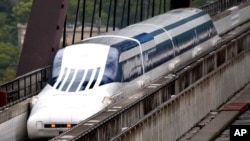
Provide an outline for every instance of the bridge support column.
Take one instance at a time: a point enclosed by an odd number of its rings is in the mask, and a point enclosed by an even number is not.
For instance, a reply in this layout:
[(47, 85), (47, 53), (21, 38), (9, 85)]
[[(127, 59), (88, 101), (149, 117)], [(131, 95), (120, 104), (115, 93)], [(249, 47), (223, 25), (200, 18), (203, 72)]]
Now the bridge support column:
[(17, 76), (19, 76), (36, 69), (45, 67), (52, 64), (52, 61), (55, 54), (59, 47), (59, 44), (63, 29), (69, 0), (33, 0), (33, 3), (30, 15), (23, 46), (21, 54), (17, 71)]

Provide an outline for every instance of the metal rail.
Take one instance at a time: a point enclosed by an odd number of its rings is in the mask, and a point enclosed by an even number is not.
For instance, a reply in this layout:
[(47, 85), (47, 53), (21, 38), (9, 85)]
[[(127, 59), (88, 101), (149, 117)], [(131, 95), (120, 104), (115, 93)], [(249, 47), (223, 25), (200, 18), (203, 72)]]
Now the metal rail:
[(217, 1), (213, 1), (201, 7), (200, 8), (207, 12), (210, 16), (213, 16), (222, 12), (225, 11), (225, 10), (237, 5), (240, 5), (238, 4), (243, 3), (248, 1), (250, 0), (215, 0)]
[[(91, 5), (86, 5), (86, 0), (78, 0), (78, 5), (76, 12), (76, 16), (74, 22), (73, 32), (67, 35), (72, 34), (72, 39), (70, 35), (66, 38), (66, 31), (64, 31), (63, 40), (63, 46), (66, 46), (66, 40), (68, 40), (73, 44), (87, 37), (91, 37), (102, 32), (114, 31), (118, 28), (122, 28), (131, 24), (133, 24), (141, 21), (168, 11), (170, 4), (165, 0), (159, 0), (159, 4), (157, 5), (154, 0), (153, 1), (149, 0), (150, 1), (138, 0), (132, 1), (128, 0), (128, 1), (124, 0), (122, 5), (116, 0), (109, 0), (108, 8), (104, 8), (108, 6), (102, 0), (94, 1), (95, 4), (92, 13), (87, 17), (91, 17), (91, 21), (88, 20), (85, 15), (86, 11), (86, 7)], [(227, 9), (240, 4), (249, 0), (215, 0), (201, 7), (200, 8), (207, 12), (211, 17)], [(77, 27), (81, 28), (81, 34), (77, 40), (76, 37), (77, 32), (76, 30), (80, 15), (82, 15), (81, 23), (83, 24)], [(86, 29), (86, 23), (91, 23), (89, 27), (90, 29), (89, 34)], [(66, 20), (64, 29), (67, 30), (66, 26), (69, 22), (67, 18)], [(105, 25), (105, 30), (101, 32), (102, 25)], [(94, 35), (94, 27), (98, 31)], [(122, 12), (118, 13), (118, 9), (122, 9)], [(106, 12), (107, 13), (107, 17), (104, 16)], [(82, 2), (83, 6), (79, 6)], [(95, 25), (95, 20), (98, 21)], [(134, 8), (136, 10), (130, 10)], [(158, 8), (160, 10), (154, 10)], [(113, 8), (113, 13), (111, 12)], [(111, 23), (109, 22), (114, 21)]]
[(6, 92), (7, 94), (7, 105), (0, 107), (0, 111), (2, 111), (4, 109), (14, 105), (22, 101), (39, 93), (43, 87), (44, 87), (48, 80), (50, 76), (51, 68), (49, 65), (48, 67), (36, 70), (32, 72), (26, 74), (20, 77), (15, 78), (15, 79), (0, 86), (0, 91), (2, 92)]

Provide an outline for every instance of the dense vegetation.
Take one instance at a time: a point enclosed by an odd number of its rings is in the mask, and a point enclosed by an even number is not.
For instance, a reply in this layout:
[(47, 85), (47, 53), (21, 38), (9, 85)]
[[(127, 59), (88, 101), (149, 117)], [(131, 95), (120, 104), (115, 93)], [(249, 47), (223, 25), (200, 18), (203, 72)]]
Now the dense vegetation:
[[(32, 4), (32, 0), (0, 0), (0, 84), (4, 82), (8, 81), (14, 78), (16, 73), (16, 69), (20, 52), (20, 50), (18, 47), (18, 35), (17, 24), (19, 23), (26, 24), (28, 20), (30, 10)], [(70, 0), (70, 4), (67, 16), (69, 21), (69, 23), (73, 23), (75, 19), (75, 15), (77, 7), (78, 0)], [(91, 14), (93, 10), (94, 4), (94, 0), (87, 0), (86, 3), (87, 6), (85, 15), (89, 15), (86, 18), (87, 22), (91, 22)], [(107, 17), (109, 2), (108, 0), (103, 0), (102, 11), (102, 21), (106, 21)], [(206, 0), (195, 0), (193, 6), (198, 7), (205, 4)], [(123, 3), (118, 0), (118, 5), (122, 8)], [(116, 13), (121, 13), (123, 9), (118, 8)], [(78, 21), (81, 21), (82, 15), (80, 14)], [(131, 5), (135, 5), (134, 2), (136, 1), (132, 1)], [(131, 10), (136, 9), (132, 7)], [(156, 6), (158, 4), (156, 0)], [(120, 22), (119, 25), (123, 25)], [(78, 13), (83, 13), (81, 11)], [(105, 24), (107, 23), (102, 23)]]

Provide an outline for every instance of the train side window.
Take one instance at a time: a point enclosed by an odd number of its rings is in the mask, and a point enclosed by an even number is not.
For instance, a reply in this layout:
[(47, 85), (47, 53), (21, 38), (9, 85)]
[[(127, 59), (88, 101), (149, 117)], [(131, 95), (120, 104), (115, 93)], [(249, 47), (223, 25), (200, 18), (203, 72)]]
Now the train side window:
[(106, 63), (104, 72), (100, 85), (108, 84), (108, 83), (120, 81), (120, 75), (118, 75), (119, 73), (119, 67), (118, 63), (119, 55), (118, 51), (114, 48), (111, 47), (107, 58), (107, 62)]

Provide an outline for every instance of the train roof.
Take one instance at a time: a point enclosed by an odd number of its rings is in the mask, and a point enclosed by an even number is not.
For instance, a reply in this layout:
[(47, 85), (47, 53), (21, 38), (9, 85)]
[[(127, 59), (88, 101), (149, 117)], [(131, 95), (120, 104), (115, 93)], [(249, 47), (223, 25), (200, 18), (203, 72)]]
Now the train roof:
[(207, 14), (205, 12), (200, 9), (194, 8), (182, 8), (184, 9), (179, 9), (173, 10), (168, 12), (154, 17), (141, 22), (136, 24), (131, 25), (125, 28), (115, 31), (102, 34), (99, 38), (89, 38), (86, 40), (81, 41), (80, 43), (90, 43), (105, 44), (111, 46), (120, 42), (124, 41), (124, 38), (115, 37), (113, 38), (109, 37), (108, 40), (104, 37), (111, 35), (128, 37), (129, 38), (133, 38), (137, 36), (141, 33), (151, 33), (157, 30), (165, 28), (165, 30), (169, 30), (178, 26), (186, 22), (202, 16)]

